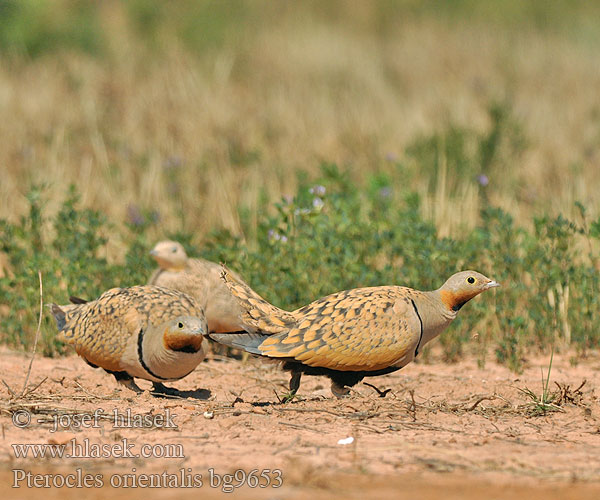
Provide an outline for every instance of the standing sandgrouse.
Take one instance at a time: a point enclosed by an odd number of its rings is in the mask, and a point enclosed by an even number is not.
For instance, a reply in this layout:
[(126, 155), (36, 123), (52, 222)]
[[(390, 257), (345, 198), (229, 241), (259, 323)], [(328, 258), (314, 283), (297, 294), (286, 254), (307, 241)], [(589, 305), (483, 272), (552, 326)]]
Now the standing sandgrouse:
[(347, 395), (350, 388), (367, 376), (383, 375), (398, 370), (413, 360), (421, 347), (441, 333), (452, 321), (465, 303), (484, 291), (500, 285), (477, 272), (465, 271), (453, 275), (437, 290), (424, 292), (401, 286), (384, 286), (353, 289), (329, 295), (293, 312), (284, 311), (268, 303), (245, 284), (237, 280), (224, 268), (221, 276), (244, 310), (241, 319), (247, 333), (209, 334), (210, 338), (220, 343), (245, 350), (250, 353), (283, 361), (283, 369), (291, 371), (290, 392), (294, 395), (299, 387), (302, 373), (309, 375), (326, 375), (332, 380), (332, 393), (338, 397)]
[[(243, 330), (239, 321), (242, 310), (236, 300), (231, 294), (220, 277), (221, 266), (212, 262), (202, 259), (193, 259), (188, 257), (182, 245), (174, 241), (163, 241), (156, 244), (150, 253), (158, 263), (159, 267), (152, 275), (148, 284), (160, 286), (181, 291), (193, 297), (204, 309), (210, 332), (237, 332)], [(241, 278), (230, 271), (240, 282)]]
[(207, 326), (203, 311), (194, 299), (178, 291), (152, 286), (135, 286), (130, 288), (114, 288), (103, 293), (97, 300), (86, 302), (81, 299), (70, 299), (75, 303), (63, 306), (49, 304), (59, 330), (58, 339), (74, 346), (77, 353), (91, 366), (100, 367), (114, 375), (118, 382), (139, 393), (143, 391), (135, 384), (133, 377), (153, 381), (153, 392), (170, 394), (177, 392), (164, 386), (161, 382), (181, 379), (191, 373), (204, 358), (203, 337), (207, 332)]

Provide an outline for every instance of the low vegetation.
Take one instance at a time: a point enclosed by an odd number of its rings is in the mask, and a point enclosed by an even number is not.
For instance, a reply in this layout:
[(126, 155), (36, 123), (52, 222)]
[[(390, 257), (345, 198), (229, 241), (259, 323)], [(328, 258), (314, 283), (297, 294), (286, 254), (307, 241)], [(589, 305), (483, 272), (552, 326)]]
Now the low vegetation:
[[(420, 197), (386, 176), (373, 176), (363, 184), (356, 184), (335, 165), (323, 165), (320, 179), (300, 179), (297, 194), (258, 211), (254, 236), (245, 241), (224, 230), (211, 233), (199, 246), (193, 234), (180, 233), (165, 235), (183, 241), (189, 253), (225, 263), (237, 270), (268, 300), (290, 310), (339, 289), (384, 284), (401, 284), (422, 289), (436, 289), (450, 274), (461, 269), (477, 269), (502, 283), (500, 290), (473, 301), (460, 315), (456, 324), (440, 338), (444, 356), (449, 362), (457, 359), (466, 348), (475, 352), (482, 366), (489, 352), (495, 352), (496, 359), (519, 372), (524, 354), (531, 349), (546, 351), (573, 347), (582, 355), (588, 348), (600, 346), (600, 334), (593, 319), (600, 316), (598, 258), (599, 220), (589, 221), (581, 204), (579, 220), (542, 217), (533, 220), (530, 228), (520, 226), (503, 210), (490, 206), (481, 210), (481, 224), (457, 237), (440, 237), (434, 224), (421, 216)], [(108, 288), (145, 283), (154, 266), (148, 253), (154, 242), (147, 234), (159, 223), (152, 213), (135, 212), (127, 225), (117, 225), (100, 212), (79, 207), (77, 192), (71, 188), (56, 215), (46, 216), (43, 187), (35, 187), (29, 193), (29, 214), (16, 223), (0, 221), (0, 248), (7, 260), (0, 283), (0, 298), (4, 328), (1, 341), (20, 348), (28, 348), (35, 332), (38, 300), (37, 271), (43, 272), (45, 302), (66, 302), (70, 294), (92, 299)], [(43, 324), (42, 351), (51, 355), (62, 351), (54, 338), (55, 327), (47, 314)], [(116, 237), (125, 243), (121, 259), (106, 258), (107, 241)], [(240, 214), (241, 223), (251, 226), (251, 217)]]

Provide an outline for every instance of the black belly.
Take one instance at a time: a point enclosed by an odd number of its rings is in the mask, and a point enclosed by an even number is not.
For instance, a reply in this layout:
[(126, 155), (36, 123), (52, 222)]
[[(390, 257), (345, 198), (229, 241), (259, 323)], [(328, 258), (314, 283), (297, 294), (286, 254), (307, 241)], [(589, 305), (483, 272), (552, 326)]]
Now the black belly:
[(301, 363), (293, 361), (285, 361), (283, 365), (284, 370), (310, 375), (327, 376), (338, 385), (351, 387), (355, 385), (365, 377), (385, 375), (397, 371), (401, 367), (389, 367), (384, 369), (372, 371), (345, 371), (337, 370), (321, 367), (316, 367), (305, 365)]

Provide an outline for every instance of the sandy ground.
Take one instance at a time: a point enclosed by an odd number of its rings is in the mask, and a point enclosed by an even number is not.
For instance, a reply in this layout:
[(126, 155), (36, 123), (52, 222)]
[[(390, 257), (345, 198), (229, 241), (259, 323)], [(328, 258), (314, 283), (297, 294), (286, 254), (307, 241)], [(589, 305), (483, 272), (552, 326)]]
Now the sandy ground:
[[(521, 389), (529, 388), (539, 396), (542, 389), (541, 369), (547, 370), (549, 356), (530, 359), (522, 376), (490, 362), (483, 370), (471, 358), (456, 364), (411, 364), (398, 373), (366, 380), (389, 391), (383, 398), (373, 389), (360, 383), (349, 399), (337, 400), (331, 396), (327, 378), (303, 377), (298, 399), (286, 404), (279, 403), (289, 379), (276, 365), (252, 359), (245, 362), (224, 358), (209, 359), (187, 378), (172, 385), (182, 391), (182, 399), (155, 398), (147, 393), (138, 396), (116, 384), (113, 377), (89, 367), (76, 356), (59, 359), (35, 358), (29, 382), (29, 393), (19, 399), (10, 396), (23, 388), (29, 355), (0, 349), (0, 430), (0, 483), (8, 498), (29, 498), (42, 493), (50, 499), (85, 493), (86, 498), (135, 498), (139, 496), (167, 498), (198, 497), (198, 487), (206, 498), (224, 497), (223, 491), (245, 482), (236, 492), (245, 498), (413, 498), (546, 498), (600, 498), (600, 354), (593, 353), (573, 367), (569, 355), (555, 355), (550, 380), (550, 389), (558, 399), (556, 411), (541, 412)], [(17, 458), (13, 445), (32, 443), (65, 445), (65, 454), (77, 450), (77, 458)], [(85, 474), (96, 476), (99, 482), (84, 488), (43, 488), (69, 475), (81, 485)], [(171, 481), (171, 489), (148, 488)], [(124, 444), (136, 457), (122, 457)], [(172, 457), (141, 458), (142, 453)], [(196, 480), (196, 488), (182, 488)], [(248, 488), (257, 481), (265, 487)]]

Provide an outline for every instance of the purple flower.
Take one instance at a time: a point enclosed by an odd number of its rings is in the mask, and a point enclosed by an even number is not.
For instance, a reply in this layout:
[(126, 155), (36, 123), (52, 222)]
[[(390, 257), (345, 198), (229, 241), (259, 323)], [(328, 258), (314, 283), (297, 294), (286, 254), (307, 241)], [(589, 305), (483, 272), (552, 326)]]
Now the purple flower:
[(130, 225), (137, 226), (142, 226), (145, 221), (143, 216), (138, 206), (134, 204), (129, 204), (127, 207), (127, 218)]
[(477, 176), (477, 181), (480, 185), (484, 187), (488, 185), (489, 183), (489, 179), (486, 174), (481, 174)]
[(392, 194), (392, 190), (391, 187), (387, 186), (383, 187), (379, 190), (379, 195), (380, 197), (385, 199), (390, 198)]
[(167, 184), (167, 192), (172, 196), (177, 195), (180, 191), (180, 187), (178, 183), (176, 182), (171, 182)]
[(317, 197), (316, 196), (313, 200), (312, 204), (315, 209), (319, 210), (324, 206), (324, 202), (321, 198)]
[(278, 232), (271, 228), (268, 232), (268, 239), (271, 241), (280, 241), (283, 243), (288, 242), (288, 238), (284, 235), (279, 234)]
[(170, 156), (164, 160), (163, 163), (163, 168), (167, 170), (171, 169), (175, 169), (179, 167), (183, 164), (183, 162), (181, 158), (177, 156)]
[(324, 196), (326, 192), (326, 188), (324, 186), (320, 185), (315, 185), (309, 189), (309, 192), (317, 196)]

